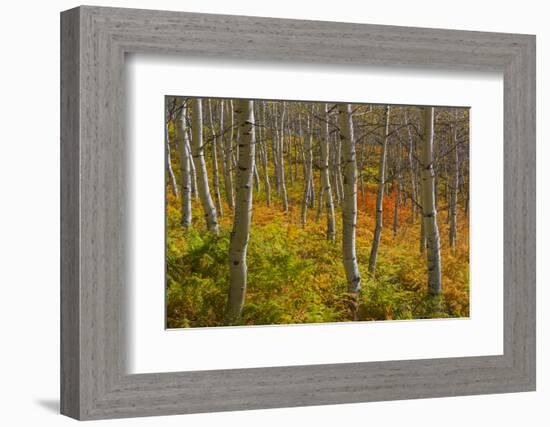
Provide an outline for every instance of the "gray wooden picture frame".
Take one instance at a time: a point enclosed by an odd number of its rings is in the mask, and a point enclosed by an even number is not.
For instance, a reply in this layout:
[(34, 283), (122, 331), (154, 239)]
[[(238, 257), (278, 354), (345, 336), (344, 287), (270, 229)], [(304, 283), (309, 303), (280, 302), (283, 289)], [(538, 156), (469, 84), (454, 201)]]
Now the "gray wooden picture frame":
[[(82, 6), (61, 13), (61, 413), (81, 420), (313, 405), (526, 391), (535, 389), (535, 36), (234, 16)], [(124, 135), (124, 67), (125, 53), (162, 53), (203, 57), (284, 61), (306, 64), (383, 65), (462, 70), (490, 70), (504, 73), (504, 318), (503, 355), (434, 359), (127, 375), (125, 368), (125, 289), (127, 273), (126, 176), (126, 151)]]

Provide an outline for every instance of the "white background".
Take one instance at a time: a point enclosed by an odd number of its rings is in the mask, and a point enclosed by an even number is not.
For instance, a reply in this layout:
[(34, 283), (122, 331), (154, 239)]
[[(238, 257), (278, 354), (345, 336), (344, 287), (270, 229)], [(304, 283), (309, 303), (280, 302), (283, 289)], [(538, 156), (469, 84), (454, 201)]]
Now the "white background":
[[(449, 72), (421, 70), (396, 70), (384, 67), (365, 67), (351, 71), (343, 67), (301, 67), (249, 61), (206, 61), (133, 54), (126, 62), (128, 120), (132, 192), (128, 219), (131, 224), (130, 287), (130, 315), (127, 323), (130, 328), (130, 372), (139, 373), (357, 362), (502, 354), (502, 238), (503, 216), (502, 75), (498, 73)], [(318, 99), (342, 101), (405, 104), (471, 106), (471, 151), (470, 180), (473, 184), (471, 192), (471, 318), (407, 321), (355, 322), (332, 324), (165, 330), (164, 295), (164, 220), (164, 149), (151, 141), (162, 141), (164, 137), (164, 94), (312, 100)], [(232, 348), (231, 352), (220, 356), (218, 348)]]
[[(3, 368), (0, 395), (2, 424), (12, 426), (26, 425), (63, 426), (74, 422), (58, 415), (59, 296), (59, 11), (79, 4), (71, 1), (5, 3), (2, 10), (2, 62), (0, 84), (1, 120), (0, 183), (0, 263), (2, 348), (0, 362)], [(549, 138), (548, 125), (543, 119), (550, 115), (547, 79), (550, 74), (548, 12), (541, 1), (525, 0), (521, 2), (464, 0), (447, 6), (440, 1), (420, 1), (390, 0), (383, 2), (284, 0), (265, 2), (254, 0), (143, 1), (96, 1), (101, 5), (164, 9), (235, 14), (478, 30), (531, 33), (537, 33), (538, 77), (538, 219), (549, 215), (550, 201), (548, 162), (550, 150), (542, 143)], [(104, 424), (125, 426), (172, 425), (206, 426), (309, 425), (324, 426), (369, 424), (373, 425), (442, 426), (488, 425), (509, 426), (525, 425), (544, 426), (549, 424), (550, 374), (548, 367), (548, 290), (543, 287), (548, 280), (548, 227), (542, 220), (538, 222), (538, 392), (314, 407), (109, 421)]]

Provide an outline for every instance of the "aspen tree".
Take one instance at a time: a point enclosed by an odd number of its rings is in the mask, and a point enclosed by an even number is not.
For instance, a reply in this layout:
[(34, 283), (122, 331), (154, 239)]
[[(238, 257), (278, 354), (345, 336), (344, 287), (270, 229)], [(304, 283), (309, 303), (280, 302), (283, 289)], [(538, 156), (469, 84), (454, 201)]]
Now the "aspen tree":
[(228, 189), (228, 167), (225, 148), (224, 143), (224, 135), (226, 131), (224, 128), (224, 106), (225, 102), (223, 100), (219, 100), (218, 123), (218, 131), (216, 135), (216, 144), (219, 149), (220, 156), (221, 162), (221, 171), (224, 182), (224, 187), (226, 195), (226, 201), (228, 201), (227, 195)]
[(236, 198), (234, 222), (230, 240), (229, 257), (230, 282), (228, 299), (225, 312), (225, 324), (230, 325), (239, 324), (246, 294), (247, 282), (247, 271), (246, 254), (250, 231), (252, 207), (253, 181), (253, 172), (255, 161), (255, 137), (253, 101), (243, 100), (237, 100), (236, 107), (238, 125), (240, 129), (239, 151), (236, 181)]
[(233, 174), (233, 155), (232, 151), (234, 119), (233, 116), (233, 101), (229, 100), (224, 101), (225, 106), (224, 113), (225, 119), (224, 121), (228, 129), (224, 133), (224, 152), (225, 164), (224, 183), (227, 203), (230, 209), (234, 208)]
[(165, 137), (166, 159), (166, 166), (169, 179), (172, 193), (177, 199), (178, 196), (178, 190), (177, 186), (176, 181), (171, 162), (171, 152), (169, 136), (169, 123), (167, 120), (165, 127)]
[[(213, 186), (217, 212), (220, 217), (223, 216), (223, 212), (222, 208), (220, 191), (219, 178), (218, 165), (217, 154), (218, 138), (218, 134), (215, 129), (214, 125), (213, 114), (212, 101), (210, 98), (208, 101), (208, 114), (210, 129), (210, 143), (211, 149), (212, 171)], [(219, 131), (221, 133), (221, 126)]]
[(376, 206), (376, 221), (375, 228), (369, 261), (369, 272), (373, 273), (375, 270), (382, 229), (383, 227), (383, 202), (385, 186), (386, 172), (386, 155), (389, 135), (390, 119), (390, 106), (387, 106), (385, 110), (385, 132), (382, 143), (378, 175), (378, 188)]
[(260, 156), (264, 177), (264, 185), (266, 196), (266, 201), (268, 207), (271, 203), (271, 186), (269, 176), (268, 161), (267, 138), (267, 126), (265, 108), (265, 101), (259, 103), (259, 117), (261, 121), (261, 135), (259, 147), (260, 147)]
[(277, 107), (277, 103), (272, 103), (272, 106), (270, 114), (270, 125), (268, 129), (268, 137), (271, 142), (272, 150), (273, 164), (274, 172), (275, 186), (277, 193), (280, 197), (281, 191), (280, 179), (279, 172), (279, 162), (278, 145), (279, 137), (278, 126), (276, 118), (278, 109)]
[(412, 209), (411, 222), (414, 223), (417, 217), (417, 200), (416, 177), (413, 159), (414, 147), (414, 143), (413, 136), (411, 130), (412, 122), (410, 124), (407, 110), (405, 110), (405, 123), (407, 127), (408, 143), (408, 154), (409, 174), (411, 191), (410, 198), (412, 202)]
[(342, 161), (342, 139), (337, 137), (335, 134), (336, 153), (335, 151), (335, 166), (336, 180), (336, 184), (338, 188), (338, 194), (340, 195), (338, 198), (338, 204), (340, 205), (342, 202), (344, 191), (344, 187), (341, 163)]
[(193, 98), (191, 102), (192, 110), (192, 147), (193, 157), (197, 171), (197, 180), (199, 197), (201, 202), (205, 217), (208, 230), (216, 234), (219, 232), (218, 226), (216, 209), (213, 202), (210, 192), (207, 172), (204, 155), (204, 150), (202, 130), (202, 100), (199, 98)]
[(284, 154), (284, 146), (285, 126), (284, 128), (286, 109), (286, 103), (283, 101), (282, 106), (280, 132), (279, 131), (278, 151), (279, 157), (278, 161), (280, 186), (280, 192), (283, 204), (283, 209), (285, 213), (288, 212), (288, 201), (285, 177)]
[(420, 151), (421, 173), (421, 194), (422, 212), (426, 243), (428, 278), (428, 289), (431, 294), (440, 294), (442, 289), (441, 278), (440, 243), (437, 221), (437, 213), (435, 199), (435, 177), (433, 165), (434, 107), (423, 107), (424, 129), (423, 140), (421, 143)]
[(339, 137), (333, 132), (334, 137), (332, 139), (332, 148), (330, 151), (330, 166), (332, 182), (332, 187), (335, 191), (335, 201), (336, 205), (340, 205), (341, 200), (342, 196), (340, 189), (339, 181), (338, 177), (339, 171), (339, 159), (337, 159), (338, 153), (338, 149), (337, 149), (339, 142), (338, 143)]
[(312, 147), (313, 134), (312, 127), (312, 118), (308, 115), (308, 135), (304, 139), (304, 158), (305, 162), (304, 167), (304, 187), (302, 204), (301, 217), (301, 221), (302, 225), (305, 225), (307, 217), (308, 199), (310, 197), (312, 176), (312, 162), (313, 164)]
[(456, 246), (457, 226), (457, 205), (458, 199), (457, 195), (459, 183), (459, 159), (457, 141), (457, 127), (458, 111), (455, 111), (454, 117), (455, 123), (451, 125), (451, 137), (452, 153), (451, 157), (452, 161), (452, 179), (451, 181), (449, 211), (450, 215), (449, 234), (449, 245), (454, 250)]
[(184, 102), (182, 109), (181, 118), (179, 122), (179, 126), (181, 131), (182, 137), (181, 143), (179, 149), (180, 158), (181, 178), (182, 182), (181, 189), (181, 225), (185, 228), (190, 227), (192, 220), (191, 200), (192, 196), (191, 192), (192, 188), (191, 169), (189, 146), (189, 141), (187, 129), (187, 109)]
[(339, 123), (345, 178), (343, 188), (343, 206), (342, 210), (343, 224), (343, 262), (348, 285), (348, 291), (352, 297), (352, 317), (356, 321), (358, 296), (361, 288), (361, 278), (357, 262), (355, 245), (356, 235), (357, 207), (357, 170), (355, 144), (353, 130), (350, 104), (338, 104), (339, 114)]
[(329, 171), (329, 133), (328, 110), (326, 102), (323, 106), (323, 120), (321, 124), (322, 129), (321, 152), (321, 184), (326, 202), (327, 224), (327, 239), (332, 242), (334, 242), (336, 237), (335, 234), (335, 221), (334, 206)]

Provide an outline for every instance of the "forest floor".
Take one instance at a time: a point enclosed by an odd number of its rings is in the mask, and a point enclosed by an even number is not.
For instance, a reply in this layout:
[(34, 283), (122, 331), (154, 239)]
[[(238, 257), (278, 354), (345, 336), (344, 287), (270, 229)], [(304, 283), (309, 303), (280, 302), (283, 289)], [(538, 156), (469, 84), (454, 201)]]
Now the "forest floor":
[[(342, 260), (342, 230), (341, 209), (335, 209), (337, 237), (335, 244), (326, 240), (326, 216), (324, 210), (320, 220), (316, 222), (317, 206), (309, 210), (306, 226), (299, 223), (303, 184), (288, 184), (289, 212), (285, 214), (273, 184), (271, 207), (267, 206), (263, 186), (254, 195), (251, 232), (247, 258), (248, 282), (242, 324), (247, 325), (336, 322), (350, 320), (347, 289)], [(395, 236), (392, 229), (396, 192), (384, 196), (384, 225), (375, 274), (368, 273), (368, 264), (375, 222), (376, 185), (370, 184), (364, 186), (364, 195), (358, 190), (357, 255), (362, 281), (358, 320), (377, 320), (464, 317), (469, 317), (469, 231), (467, 217), (459, 210), (457, 244), (454, 252), (448, 245), (447, 211), (438, 212), (441, 249), (443, 296), (437, 301), (428, 295), (426, 257), (419, 249), (420, 217), (412, 223), (410, 202), (398, 210), (399, 226)], [(220, 233), (216, 236), (207, 233), (199, 203), (193, 202), (193, 227), (185, 232), (180, 225), (179, 201), (168, 190), (166, 207), (167, 327), (172, 328), (222, 326), (228, 288), (228, 249), (233, 217), (228, 205), (223, 203), (223, 215), (219, 217)]]

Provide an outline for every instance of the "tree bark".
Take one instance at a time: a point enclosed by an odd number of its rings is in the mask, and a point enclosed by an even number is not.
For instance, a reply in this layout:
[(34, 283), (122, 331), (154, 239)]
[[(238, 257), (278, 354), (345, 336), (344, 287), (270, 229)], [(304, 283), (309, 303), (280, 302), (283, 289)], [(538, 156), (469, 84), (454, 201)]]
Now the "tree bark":
[(223, 147), (225, 164), (224, 182), (227, 204), (232, 211), (234, 207), (233, 174), (233, 155), (232, 150), (234, 121), (233, 116), (233, 102), (229, 100), (223, 101), (226, 105), (223, 114), (226, 116), (224, 121), (228, 129), (224, 133), (223, 138), (225, 143)]
[(338, 199), (338, 206), (342, 203), (344, 192), (345, 192), (344, 187), (342, 172), (342, 142), (341, 138), (336, 138), (335, 168), (336, 178), (336, 184), (338, 188), (338, 193), (340, 196)]
[(352, 318), (356, 321), (358, 297), (361, 287), (361, 278), (357, 262), (355, 245), (356, 235), (357, 207), (357, 165), (350, 104), (338, 104), (340, 135), (344, 165), (344, 170), (343, 207), (342, 211), (343, 217), (343, 262), (348, 285), (348, 291), (352, 297)]
[(312, 118), (308, 115), (308, 135), (304, 137), (304, 155), (305, 159), (304, 172), (304, 187), (301, 211), (301, 221), (302, 225), (306, 224), (307, 215), (307, 211), (309, 203), (310, 193), (312, 190), (312, 164), (313, 160), (312, 153), (312, 142), (313, 138), (312, 123)]
[(182, 137), (181, 144), (179, 148), (180, 158), (180, 164), (182, 180), (181, 191), (181, 224), (184, 228), (188, 228), (191, 224), (192, 220), (192, 213), (191, 204), (192, 194), (191, 163), (189, 148), (189, 141), (187, 129), (187, 109), (184, 103), (180, 121), (180, 126)]
[(369, 262), (369, 272), (373, 273), (375, 270), (382, 229), (383, 227), (383, 202), (385, 186), (386, 168), (386, 156), (389, 133), (390, 121), (390, 106), (387, 106), (385, 112), (385, 132), (382, 145), (379, 165), (378, 180), (378, 188), (376, 206), (376, 220), (374, 233)]
[(217, 133), (214, 126), (212, 103), (211, 98), (208, 101), (208, 113), (211, 135), (212, 170), (212, 174), (214, 191), (214, 195), (216, 204), (217, 212), (220, 217), (223, 216), (223, 211), (221, 201), (218, 167), (217, 152), (218, 141), (219, 139), (218, 133), (221, 134), (221, 125)]
[[(188, 141), (192, 141), (192, 132), (189, 125), (190, 122), (189, 117), (186, 118), (187, 122), (186, 131), (188, 143), (187, 146), (187, 150), (189, 159), (191, 176), (191, 194), (195, 200), (199, 200), (197, 179), (196, 176), (196, 170), (193, 159), (192, 155), (192, 151), (191, 144), (193, 143)], [(188, 103), (191, 101), (187, 101)]]
[(279, 134), (277, 118), (276, 119), (278, 112), (277, 103), (273, 103), (270, 112), (270, 123), (268, 137), (271, 142), (273, 162), (274, 175), (276, 192), (280, 197), (281, 193), (281, 182), (279, 174)]
[[(330, 155), (329, 159), (330, 163), (330, 175), (332, 184), (332, 188), (334, 188), (334, 197), (336, 205), (340, 205), (341, 196), (340, 189), (337, 177), (337, 170), (338, 166), (336, 157), (337, 155), (337, 143), (335, 138), (332, 138), (332, 149), (329, 151)], [(338, 136), (336, 138), (340, 139)]]
[(216, 209), (213, 202), (210, 192), (207, 172), (204, 155), (204, 151), (202, 129), (202, 100), (199, 98), (193, 98), (191, 102), (192, 108), (192, 145), (193, 157), (197, 171), (197, 180), (199, 196), (204, 213), (208, 230), (216, 234), (219, 232)]
[[(452, 161), (452, 180), (450, 186), (450, 197), (449, 212), (450, 216), (449, 233), (449, 245), (454, 251), (456, 246), (457, 228), (457, 204), (458, 200), (457, 195), (459, 183), (459, 162), (457, 141), (457, 125), (456, 123), (452, 125), (451, 132), (451, 143), (453, 147), (453, 152), (451, 157)], [(455, 123), (458, 117), (457, 112), (455, 112)]]
[(165, 125), (165, 136), (166, 158), (166, 166), (169, 179), (172, 193), (177, 199), (178, 196), (178, 190), (175, 176), (173, 170), (171, 162), (171, 153), (169, 133), (169, 122), (167, 121)]
[(437, 213), (435, 199), (435, 177), (433, 165), (434, 107), (425, 107), (423, 111), (424, 119), (424, 133), (420, 153), (420, 158), (422, 170), (421, 175), (422, 211), (426, 240), (428, 276), (428, 290), (430, 294), (440, 294), (442, 289), (441, 278), (440, 243), (437, 221)]
[(325, 199), (327, 218), (327, 239), (332, 242), (334, 242), (336, 238), (335, 231), (335, 219), (333, 198), (332, 194), (332, 190), (329, 173), (329, 135), (328, 112), (328, 108), (327, 104), (324, 104), (324, 112), (323, 117), (324, 121), (321, 123), (322, 129), (321, 154), (321, 183)]
[(410, 196), (412, 209), (411, 222), (414, 223), (416, 222), (417, 214), (417, 203), (416, 174), (414, 166), (413, 157), (414, 148), (413, 141), (414, 143), (413, 136), (411, 130), (411, 124), (409, 120), (407, 111), (405, 111), (405, 122), (407, 126), (408, 138), (408, 151), (409, 173), (410, 180), (411, 192)]
[(247, 273), (246, 254), (250, 231), (252, 207), (253, 181), (253, 173), (255, 161), (255, 137), (254, 122), (253, 101), (238, 100), (236, 110), (240, 131), (238, 166), (236, 180), (237, 184), (235, 213), (232, 233), (230, 242), (229, 255), (230, 282), (228, 299), (225, 314), (225, 324), (230, 325), (239, 324), (245, 299), (247, 283)]
[(278, 148), (279, 159), (278, 160), (280, 186), (280, 190), (283, 206), (283, 210), (285, 213), (288, 212), (288, 201), (286, 185), (285, 177), (284, 156), (284, 139), (285, 131), (284, 125), (285, 121), (286, 105), (283, 101), (282, 106), (279, 137)]
[(271, 206), (271, 186), (269, 177), (268, 160), (267, 137), (267, 126), (265, 108), (265, 102), (261, 102), (259, 105), (259, 110), (261, 123), (262, 127), (260, 143), (259, 145), (260, 149), (260, 156), (264, 177), (264, 185), (266, 196), (266, 200), (267, 206)]

